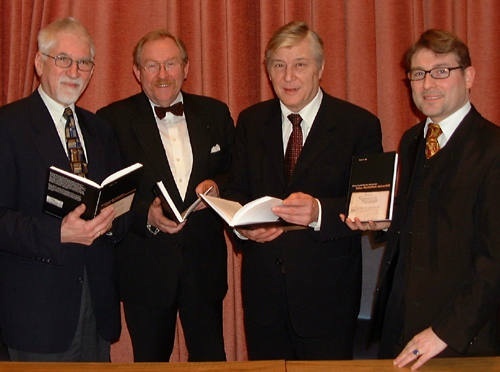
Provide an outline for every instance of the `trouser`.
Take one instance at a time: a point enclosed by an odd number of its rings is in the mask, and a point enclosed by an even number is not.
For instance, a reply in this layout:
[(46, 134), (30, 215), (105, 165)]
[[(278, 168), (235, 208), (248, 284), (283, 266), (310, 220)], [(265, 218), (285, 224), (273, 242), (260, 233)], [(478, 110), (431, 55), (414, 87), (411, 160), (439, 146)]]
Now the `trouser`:
[(9, 356), (12, 361), (47, 362), (55, 362), (59, 361), (70, 362), (110, 362), (110, 342), (105, 340), (98, 334), (86, 272), (85, 271), (81, 298), (80, 313), (76, 331), (69, 349), (64, 352), (58, 353), (40, 353), (30, 352), (8, 348)]

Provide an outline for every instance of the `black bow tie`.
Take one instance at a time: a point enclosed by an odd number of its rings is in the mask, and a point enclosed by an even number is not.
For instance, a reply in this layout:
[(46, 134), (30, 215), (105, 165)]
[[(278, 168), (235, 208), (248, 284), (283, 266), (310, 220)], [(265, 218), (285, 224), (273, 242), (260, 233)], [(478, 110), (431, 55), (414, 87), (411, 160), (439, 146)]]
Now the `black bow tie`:
[(164, 107), (156, 106), (154, 108), (155, 112), (158, 117), (158, 118), (162, 119), (166, 116), (166, 112), (170, 112), (177, 116), (182, 116), (184, 112), (183, 105), (182, 101), (168, 107)]

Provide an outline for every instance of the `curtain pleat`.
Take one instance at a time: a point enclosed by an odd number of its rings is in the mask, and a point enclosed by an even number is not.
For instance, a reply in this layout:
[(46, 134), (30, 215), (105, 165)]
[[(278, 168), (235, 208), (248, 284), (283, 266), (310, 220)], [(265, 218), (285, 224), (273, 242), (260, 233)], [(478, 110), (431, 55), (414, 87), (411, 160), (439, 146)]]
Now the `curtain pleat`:
[[(469, 45), (477, 76), (472, 92), (472, 102), (484, 116), (500, 124), (499, 88), (500, 84), (500, 18), (500, 2), (491, 0), (192, 0), (0, 0), (0, 50), (0, 106), (30, 94), (37, 85), (33, 62), (37, 47), (36, 36), (41, 27), (59, 17), (74, 16), (88, 28), (96, 44), (96, 68), (92, 80), (78, 104), (93, 111), (111, 102), (136, 93), (141, 90), (132, 73), (132, 50), (139, 38), (151, 29), (164, 28), (181, 37), (187, 46), (190, 62), (189, 74), (183, 90), (217, 98), (227, 102), (235, 122), (241, 109), (274, 96), (263, 63), (265, 45), (274, 31), (290, 20), (304, 20), (319, 33), (325, 44), (326, 63), (321, 86), (329, 93), (362, 106), (378, 115), (382, 123), (384, 149), (395, 150), (403, 132), (420, 119), (413, 107), (401, 62), (403, 54), (410, 44), (427, 28), (446, 28), (456, 33)], [(228, 239), (228, 292), (224, 304), (224, 335), (228, 360), (243, 360), (247, 358), (243, 325), (240, 287), (241, 257), (235, 253)], [(124, 325), (121, 339), (112, 349), (113, 362), (131, 362), (132, 356), (129, 336)], [(172, 361), (187, 361), (187, 352), (179, 326)]]

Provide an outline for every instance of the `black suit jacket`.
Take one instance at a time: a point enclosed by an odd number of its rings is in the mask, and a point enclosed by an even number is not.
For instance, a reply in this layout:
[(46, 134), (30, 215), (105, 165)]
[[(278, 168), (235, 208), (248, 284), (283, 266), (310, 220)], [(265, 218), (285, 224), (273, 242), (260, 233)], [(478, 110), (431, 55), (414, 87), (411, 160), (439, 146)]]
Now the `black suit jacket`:
[[(42, 212), (49, 166), (53, 165), (71, 171), (67, 157), (50, 114), (39, 95), (36, 91), (29, 97), (0, 108), (0, 173), (2, 177), (0, 184), (0, 324), (5, 342), (12, 348), (33, 352), (47, 353), (66, 351), (75, 332), (80, 309), (81, 283), (85, 266), (87, 271), (98, 329), (103, 338), (112, 341), (118, 338), (120, 330), (119, 302), (113, 279), (112, 241), (106, 236), (99, 238), (90, 246), (75, 244), (60, 244), (60, 220)], [(111, 173), (119, 169), (121, 163), (116, 142), (111, 128), (91, 113), (77, 107), (76, 112), (83, 134), (89, 165), (89, 177), (99, 183)]]
[[(389, 239), (382, 264), (373, 317), (380, 330), (384, 316), (386, 330), (394, 328), (393, 322), (402, 322), (400, 329), (401, 348), (417, 333), (430, 326), (438, 336), (450, 346), (442, 355), (466, 354), (471, 355), (497, 355), (500, 351), (500, 328), (498, 323), (500, 314), (500, 242), (498, 232), (500, 217), (500, 128), (483, 118), (473, 107), (456, 130), (444, 148), (428, 161), (424, 160), (425, 141), (423, 137), (424, 121), (406, 132), (402, 138), (400, 149), (400, 180), (393, 221), (388, 235)], [(394, 300), (385, 312), (386, 303), (392, 287), (394, 299), (400, 295), (405, 306), (401, 309)], [(404, 257), (402, 275), (393, 277), (395, 265), (399, 256)], [(422, 193), (417, 190), (428, 189), (426, 200), (421, 200)], [(419, 177), (425, 181), (417, 183)]]
[(184, 108), (193, 155), (193, 165), (185, 199), (182, 201), (171, 172), (152, 109), (146, 95), (142, 93), (114, 103), (97, 112), (112, 124), (117, 134), (123, 155), (128, 163), (139, 162), (144, 163), (144, 171), (133, 208), (134, 219), (131, 231), (117, 249), (117, 257), (119, 265), (121, 295), (124, 300), (158, 306), (172, 306), (181, 275), (181, 267), (199, 291), (200, 295), (210, 300), (222, 300), (227, 290), (227, 252), (221, 221), (208, 208), (194, 213), (188, 218), (186, 226), (177, 234), (158, 233), (155, 237), (146, 230), (148, 208), (154, 198), (153, 186), (157, 181), (162, 180), (179, 210), (183, 210), (196, 199), (195, 188), (204, 179), (213, 179), (222, 187), (229, 167), (234, 125), (227, 106), (221, 102), (211, 98), (183, 93)]
[(306, 337), (315, 337), (327, 335), (333, 332), (344, 333), (349, 340), (359, 310), (361, 287), (361, 252), (360, 235), (349, 230), (340, 220), (338, 215), (345, 212), (349, 176), (352, 156), (382, 151), (380, 121), (367, 111), (349, 103), (324, 94), (323, 100), (298, 160), (293, 178), (287, 183), (284, 176), (284, 159), (281, 112), (279, 100), (275, 99), (257, 104), (243, 111), (238, 119), (231, 177), (226, 196), (244, 203), (265, 195), (286, 198), (290, 193), (299, 191), (310, 194), (320, 200), (322, 209), (322, 229), (317, 232), (311, 229), (286, 232), (272, 242), (261, 244), (250, 241), (237, 240), (243, 254), (242, 285), (246, 323), (270, 324), (282, 315), (282, 309), (272, 301), (279, 294), (284, 273), (290, 317), (294, 328), (299, 335)]

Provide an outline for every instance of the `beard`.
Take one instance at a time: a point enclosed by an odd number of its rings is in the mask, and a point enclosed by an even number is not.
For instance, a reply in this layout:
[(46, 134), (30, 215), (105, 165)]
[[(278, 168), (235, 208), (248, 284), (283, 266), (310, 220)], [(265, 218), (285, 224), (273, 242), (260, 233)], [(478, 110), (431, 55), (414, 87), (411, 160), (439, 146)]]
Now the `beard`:
[(62, 77), (58, 84), (59, 88), (56, 93), (58, 101), (63, 104), (67, 106), (73, 104), (78, 100), (85, 89), (89, 80), (85, 81), (81, 78), (73, 79), (69, 79), (66, 77)]

